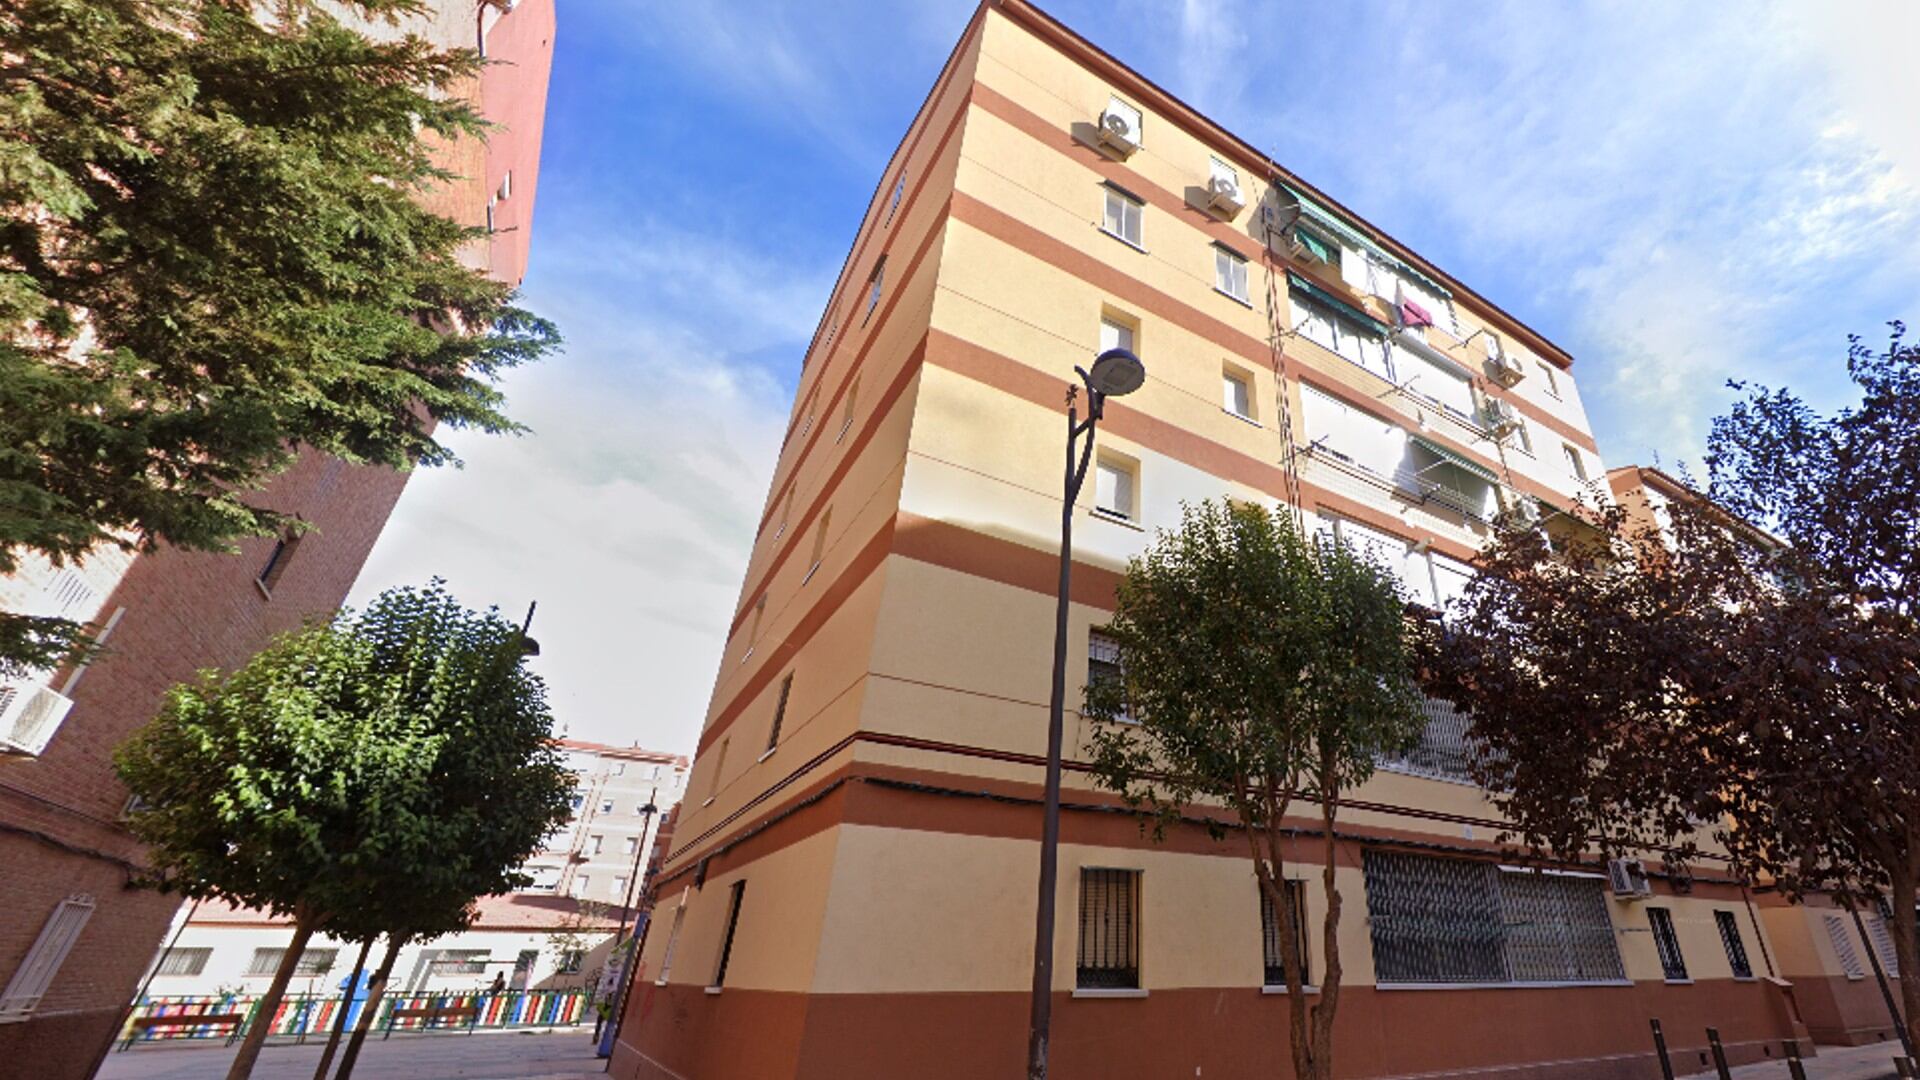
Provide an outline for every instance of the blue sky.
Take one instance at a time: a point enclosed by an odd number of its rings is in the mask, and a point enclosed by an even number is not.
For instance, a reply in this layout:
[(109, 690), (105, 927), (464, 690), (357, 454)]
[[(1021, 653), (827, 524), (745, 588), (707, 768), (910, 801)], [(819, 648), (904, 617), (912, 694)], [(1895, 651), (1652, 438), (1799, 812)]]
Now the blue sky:
[[(1920, 319), (1920, 70), (1903, 51), (1920, 38), (1920, 6), (1897, 0), (1709, 7), (1648, 2), (1238, 2), (1234, 0), (1060, 0), (1047, 10), (1570, 350), (1605, 462), (1697, 462), (1729, 377), (1793, 386), (1823, 406), (1844, 403), (1846, 334), (1882, 339), (1887, 318)], [(415, 476), (353, 594), (358, 603), (387, 586), (443, 574), (463, 600), (519, 611), (532, 599), (556, 716), (577, 737), (690, 752), (700, 726), (805, 345), (882, 168), (974, 7), (965, 1), (678, 4), (626, 0), (562, 0), (525, 303), (561, 323), (566, 354), (508, 379), (512, 409), (535, 433), (518, 439), (453, 436), (467, 467)]]

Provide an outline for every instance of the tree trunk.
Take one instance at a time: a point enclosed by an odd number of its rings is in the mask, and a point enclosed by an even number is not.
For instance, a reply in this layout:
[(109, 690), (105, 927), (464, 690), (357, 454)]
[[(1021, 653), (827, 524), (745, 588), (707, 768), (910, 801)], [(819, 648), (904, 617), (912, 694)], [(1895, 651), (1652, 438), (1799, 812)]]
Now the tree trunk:
[(227, 1080), (248, 1080), (272, 1023), (273, 1017), (318, 921), (312, 916), (303, 912), (296, 917), (294, 935), (267, 990), (256, 1007), (238, 1052), (227, 1074)]
[(1920, 950), (1916, 950), (1916, 881), (1912, 868), (1908, 866), (1908, 873), (1892, 873), (1890, 927), (1894, 942), (1902, 1001), (1910, 1044), (1920, 1047), (1920, 995)]
[(1257, 881), (1275, 913), (1289, 1000), (1289, 1045), (1296, 1077), (1309, 1076), (1311, 1059), (1308, 1042), (1308, 1005), (1304, 988), (1304, 959), (1300, 954), (1301, 939), (1292, 932), (1294, 925), (1304, 925), (1305, 911), (1296, 911), (1291, 890), (1286, 887), (1281, 847), (1283, 834), (1279, 821), (1270, 811), (1264, 827), (1267, 851), (1263, 856), (1255, 837), (1255, 824), (1243, 813), (1243, 823), (1255, 865)]
[(323, 1053), (314, 1074), (314, 1080), (326, 1080), (330, 1065), (336, 1053), (364, 966), (374, 938), (369, 937), (362, 945), (343, 994), (342, 1001)]
[(367, 1000), (363, 1006), (353, 1034), (343, 1055), (339, 1069), (334, 1080), (348, 1080), (372, 1023), (398, 955), (407, 939), (404, 935), (390, 937), (389, 944), (380, 964), (370, 982)]
[(1323, 948), (1326, 958), (1319, 999), (1312, 1012), (1313, 1074), (1301, 1080), (1333, 1080), (1333, 1025), (1339, 1002), (1342, 977), (1342, 968), (1338, 942), (1338, 930), (1341, 918), (1342, 898), (1336, 883), (1337, 845), (1335, 831), (1338, 791), (1330, 768), (1324, 770), (1320, 779), (1323, 833), (1323, 889), (1326, 899), (1326, 910), (1323, 926)]

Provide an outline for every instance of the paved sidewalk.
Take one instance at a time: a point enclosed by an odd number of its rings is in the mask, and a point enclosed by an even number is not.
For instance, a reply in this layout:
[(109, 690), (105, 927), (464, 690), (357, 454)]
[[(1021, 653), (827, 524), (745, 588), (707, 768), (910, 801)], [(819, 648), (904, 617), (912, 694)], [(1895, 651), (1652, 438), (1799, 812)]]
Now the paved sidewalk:
[[(1821, 1047), (1817, 1056), (1802, 1059), (1809, 1080), (1880, 1080), (1897, 1076), (1892, 1061), (1900, 1049), (1897, 1040), (1857, 1047)], [(1735, 1080), (1787, 1080), (1790, 1074), (1785, 1060), (1780, 1060), (1735, 1068), (1730, 1071)], [(1691, 1073), (1692, 1077), (1713, 1077), (1715, 1073), (1710, 1069), (1703, 1072)]]
[[(590, 1024), (578, 1029), (553, 1033), (397, 1034), (388, 1041), (370, 1037), (354, 1070), (354, 1080), (595, 1080), (604, 1075), (605, 1062), (594, 1056)], [(221, 1080), (233, 1059), (234, 1046), (146, 1046), (110, 1054), (97, 1080)], [(252, 1074), (253, 1080), (311, 1080), (324, 1043), (264, 1047)]]

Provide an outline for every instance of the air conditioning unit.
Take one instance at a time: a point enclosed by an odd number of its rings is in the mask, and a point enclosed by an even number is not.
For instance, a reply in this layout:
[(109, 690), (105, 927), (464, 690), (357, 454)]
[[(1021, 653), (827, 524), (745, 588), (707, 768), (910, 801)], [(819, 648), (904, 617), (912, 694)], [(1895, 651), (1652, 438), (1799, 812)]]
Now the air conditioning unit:
[(1651, 895), (1651, 886), (1643, 863), (1637, 859), (1612, 859), (1607, 862), (1607, 873), (1612, 893), (1616, 898), (1630, 900), (1643, 899)]
[(1494, 355), (1490, 355), (1485, 365), (1491, 379), (1503, 387), (1511, 388), (1525, 378), (1525, 371), (1517, 358), (1507, 354), (1504, 350)]
[(1498, 518), (1498, 524), (1514, 529), (1529, 530), (1538, 526), (1542, 519), (1538, 502), (1531, 497), (1510, 491), (1505, 494), (1505, 505)]
[(1123, 158), (1128, 157), (1139, 148), (1142, 122), (1142, 116), (1139, 110), (1113, 97), (1099, 119), (1098, 130), (1099, 139), (1102, 144), (1114, 150)]
[(1237, 174), (1231, 167), (1216, 159), (1212, 163), (1211, 173), (1207, 187), (1209, 208), (1224, 214), (1229, 218), (1236, 216), (1245, 205)]
[(1517, 411), (1511, 403), (1503, 399), (1490, 397), (1482, 400), (1482, 418), (1485, 429), (1496, 438), (1503, 438), (1517, 430), (1521, 422)]
[(0, 682), (0, 749), (36, 756), (43, 751), (71, 708), (72, 700), (44, 686), (28, 682)]

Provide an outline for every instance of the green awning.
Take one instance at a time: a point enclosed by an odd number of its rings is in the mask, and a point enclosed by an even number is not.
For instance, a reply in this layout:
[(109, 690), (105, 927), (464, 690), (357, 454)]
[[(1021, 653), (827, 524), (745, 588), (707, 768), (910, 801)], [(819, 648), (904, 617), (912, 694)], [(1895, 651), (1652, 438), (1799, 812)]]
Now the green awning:
[(1412, 278), (1426, 290), (1443, 299), (1450, 299), (1452, 294), (1447, 288), (1407, 262), (1388, 253), (1372, 240), (1331, 211), (1310, 199), (1289, 185), (1281, 184), (1280, 188), (1300, 207), (1301, 218), (1328, 231), (1341, 242), (1366, 252)]
[(1297, 273), (1289, 271), (1288, 278), (1291, 290), (1311, 302), (1326, 308), (1338, 317), (1356, 324), (1363, 330), (1377, 336), (1385, 337), (1391, 329), (1382, 322)]
[(1441, 444), (1418, 435), (1409, 435), (1410, 441), (1446, 461), (1459, 467), (1491, 483), (1499, 483), (1496, 474), (1489, 468)]
[(1321, 239), (1319, 235), (1304, 227), (1296, 226), (1295, 237), (1320, 262), (1331, 265), (1336, 264), (1338, 256), (1332, 246)]

